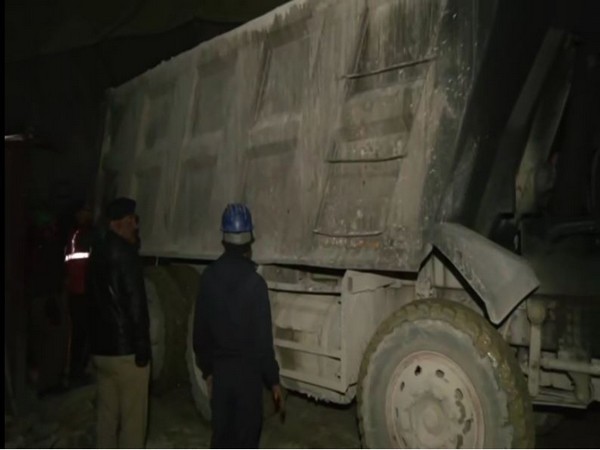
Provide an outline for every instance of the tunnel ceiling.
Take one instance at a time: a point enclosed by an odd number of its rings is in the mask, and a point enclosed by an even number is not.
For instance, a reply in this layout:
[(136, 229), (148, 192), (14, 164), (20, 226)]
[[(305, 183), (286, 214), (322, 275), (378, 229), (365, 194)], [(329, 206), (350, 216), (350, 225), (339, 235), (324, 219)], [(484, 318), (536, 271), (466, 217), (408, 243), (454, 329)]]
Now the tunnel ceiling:
[[(194, 19), (209, 22), (240, 24), (256, 17), (282, 4), (285, 0), (88, 0), (7, 0), (5, 4), (5, 63), (76, 48), (101, 42), (108, 39), (127, 36), (139, 36), (166, 32)], [(598, 32), (599, 18), (589, 14), (595, 0), (557, 0), (547, 3), (557, 21), (565, 28), (586, 32)]]
[(282, 4), (283, 0), (6, 0), (5, 5), (5, 134), (32, 132), (56, 151), (37, 151), (31, 154), (27, 196), (30, 204), (43, 204), (56, 209), (78, 197), (89, 198), (93, 193), (93, 184), (98, 168), (100, 143), (104, 120), (104, 94), (107, 88), (117, 86), (201, 42), (221, 34)]
[(114, 38), (149, 35), (166, 32), (194, 20), (221, 23), (240, 24), (258, 16), (286, 2), (282, 0), (119, 0), (89, 0), (85, 1), (69, 0), (8, 0), (5, 4), (5, 63), (61, 52), (95, 44)]

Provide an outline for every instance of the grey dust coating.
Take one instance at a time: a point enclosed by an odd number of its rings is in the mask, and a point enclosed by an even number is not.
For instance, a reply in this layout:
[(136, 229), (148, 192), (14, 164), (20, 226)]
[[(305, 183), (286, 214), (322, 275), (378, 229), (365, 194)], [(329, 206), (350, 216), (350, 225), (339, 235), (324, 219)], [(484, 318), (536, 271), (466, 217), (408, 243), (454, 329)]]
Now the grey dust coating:
[(116, 195), (129, 195), (139, 200), (144, 254), (213, 259), (221, 250), (218, 224), (223, 207), (229, 202), (245, 202), (252, 211), (256, 227), (255, 259), (262, 263), (282, 263), (341, 268), (416, 271), (428, 249), (426, 233), (436, 221), (459, 219), (470, 174), (473, 149), (458, 146), (469, 98), (484, 50), (495, 8), (494, 2), (424, 0), (418, 1), (294, 1), (238, 29), (203, 44), (164, 63), (109, 93), (109, 103), (98, 192), (103, 202)]

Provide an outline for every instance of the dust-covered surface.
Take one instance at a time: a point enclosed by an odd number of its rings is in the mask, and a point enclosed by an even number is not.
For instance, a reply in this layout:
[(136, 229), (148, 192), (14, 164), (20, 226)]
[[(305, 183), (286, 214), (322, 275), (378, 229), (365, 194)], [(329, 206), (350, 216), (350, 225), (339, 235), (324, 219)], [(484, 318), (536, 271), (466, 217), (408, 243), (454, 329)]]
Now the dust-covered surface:
[[(285, 422), (282, 423), (279, 416), (271, 416), (264, 422), (261, 440), (261, 447), (266, 448), (360, 448), (358, 432), (355, 415), (355, 407), (352, 405), (344, 407), (328, 405), (310, 400), (303, 396), (291, 394), (287, 397)], [(147, 448), (207, 448), (210, 444), (210, 426), (196, 411), (189, 390), (179, 389), (161, 397), (154, 397), (152, 401), (150, 423), (150, 430), (147, 444)]]
[[(251, 207), (256, 233), (254, 256), (258, 263), (301, 264), (319, 267), (416, 271), (421, 263), (424, 244), (422, 233), (435, 219), (453, 167), (454, 149), (475, 79), (474, 71), (488, 33), (483, 14), (490, 2), (456, 1), (293, 1), (250, 23), (177, 56), (110, 92), (102, 161), (98, 179), (99, 204), (117, 195), (135, 195), (142, 224), (143, 255), (213, 260), (220, 252), (219, 218), (225, 203), (242, 201)], [(447, 204), (444, 219), (453, 218)]]
[[(30, 402), (29, 411), (18, 418), (5, 414), (5, 448), (95, 448), (94, 423), (94, 384), (61, 393), (52, 394)], [(262, 448), (360, 448), (360, 443), (356, 423), (356, 409), (354, 405), (342, 407), (318, 403), (298, 395), (290, 394), (287, 399), (287, 414), (285, 423), (281, 423), (278, 416), (271, 416), (264, 424), (261, 442)], [(210, 441), (210, 427), (195, 410), (189, 389), (181, 388), (151, 398), (148, 443), (147, 448), (208, 448)], [(537, 448), (596, 448), (600, 446), (600, 405), (594, 405), (589, 411), (569, 411), (562, 423), (550, 433), (537, 438)]]

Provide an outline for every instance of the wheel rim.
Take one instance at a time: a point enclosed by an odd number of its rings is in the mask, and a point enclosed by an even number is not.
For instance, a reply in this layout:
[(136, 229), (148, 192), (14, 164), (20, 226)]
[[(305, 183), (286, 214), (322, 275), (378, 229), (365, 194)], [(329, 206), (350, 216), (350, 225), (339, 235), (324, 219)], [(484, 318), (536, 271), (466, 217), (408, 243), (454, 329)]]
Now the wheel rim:
[(392, 441), (399, 447), (408, 448), (482, 448), (484, 444), (484, 424), (482, 407), (472, 382), (465, 372), (451, 359), (437, 352), (422, 351), (413, 353), (401, 361), (395, 370), (389, 383), (386, 398), (386, 417), (388, 432)]

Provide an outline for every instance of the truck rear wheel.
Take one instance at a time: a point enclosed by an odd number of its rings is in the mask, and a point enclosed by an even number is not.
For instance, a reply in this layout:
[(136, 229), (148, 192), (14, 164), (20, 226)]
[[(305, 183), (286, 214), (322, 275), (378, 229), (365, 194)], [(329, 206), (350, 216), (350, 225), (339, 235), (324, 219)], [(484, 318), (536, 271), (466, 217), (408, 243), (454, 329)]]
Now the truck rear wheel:
[(368, 346), (361, 366), (358, 393), (358, 411), (361, 436), (364, 446), (378, 448), (394, 447), (415, 448), (525, 448), (534, 446), (534, 430), (532, 410), (524, 378), (510, 349), (493, 327), (482, 317), (464, 306), (440, 300), (422, 300), (403, 307), (382, 325)]
[(195, 404), (202, 417), (208, 421), (211, 421), (211, 410), (206, 381), (202, 378), (202, 373), (195, 363), (195, 356), (193, 348), (193, 338), (194, 320), (195, 306), (192, 306), (188, 321), (188, 326), (186, 356), (187, 366), (190, 380), (192, 395)]
[(148, 304), (150, 327), (150, 337), (152, 353), (151, 375), (153, 382), (159, 379), (161, 375), (165, 360), (165, 319), (163, 311), (163, 306), (161, 300), (154, 283), (151, 279), (145, 276), (145, 286)]
[(184, 359), (190, 384), (192, 395), (196, 408), (204, 419), (210, 422), (211, 416), (211, 412), (206, 383), (202, 377), (201, 371), (196, 366), (192, 340), (193, 336), (193, 324), (195, 305), (195, 301), (198, 294), (198, 284), (203, 267), (197, 268), (187, 265), (172, 265), (167, 268), (170, 275), (177, 283), (179, 290), (186, 299), (186, 305), (187, 321), (185, 325), (180, 327), (183, 332), (184, 329), (186, 334), (185, 343), (185, 352)]
[[(153, 294), (149, 294), (149, 312), (151, 316), (151, 331), (156, 321), (158, 328), (163, 327), (163, 330), (159, 330), (160, 338), (157, 343), (153, 343), (153, 364), (157, 368), (153, 369), (152, 384), (153, 393), (161, 393), (171, 388), (181, 385), (187, 381), (185, 362), (185, 353), (186, 331), (185, 322), (189, 305), (187, 300), (167, 270), (163, 265), (155, 267), (146, 267), (144, 271), (145, 281), (153, 287)], [(152, 302), (161, 303), (153, 306)], [(159, 317), (155, 314), (160, 311)]]

